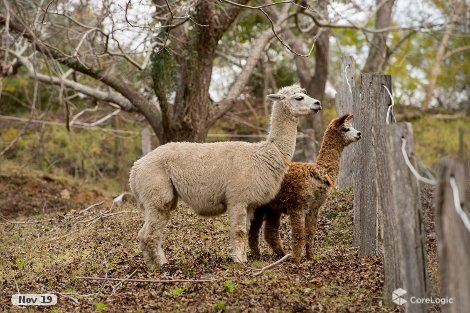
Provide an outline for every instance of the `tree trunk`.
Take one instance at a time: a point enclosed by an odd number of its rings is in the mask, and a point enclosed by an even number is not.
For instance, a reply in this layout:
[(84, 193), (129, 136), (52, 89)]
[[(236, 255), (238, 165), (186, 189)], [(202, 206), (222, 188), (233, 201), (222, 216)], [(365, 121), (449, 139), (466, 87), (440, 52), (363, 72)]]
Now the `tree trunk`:
[(450, 22), (448, 23), (443, 36), (440, 43), (435, 57), (429, 79), (429, 83), (427, 88), (426, 95), (425, 99), (422, 105), (422, 110), (427, 110), (432, 99), (437, 80), (441, 70), (441, 64), (445, 56), (446, 47), (451, 35), (453, 32), (460, 17), (465, 11), (465, 0), (460, 0), (456, 3), (456, 7), (454, 13), (451, 18)]
[[(308, 84), (304, 86), (306, 89), (308, 94), (321, 102), (324, 100), (326, 83), (328, 78), (329, 56), (329, 38), (331, 32), (329, 28), (320, 28), (321, 33), (315, 43), (315, 70), (314, 75), (310, 77)], [(313, 161), (318, 153), (322, 141), (323, 133), (323, 112), (322, 111), (312, 116), (307, 116), (302, 124), (302, 130), (313, 130), (313, 139), (308, 136), (304, 138), (304, 147), (312, 147), (309, 149), (304, 149), (304, 161)], [(328, 16), (328, 12), (327, 8), (328, 4), (328, 0), (320, 0), (318, 3), (318, 9), (323, 16)], [(313, 144), (305, 142), (313, 140)], [(312, 131), (306, 131), (306, 133), (312, 133)]]
[[(380, 71), (385, 60), (386, 45), (386, 41), (388, 32), (382, 32), (378, 33), (374, 33), (371, 42), (369, 46), (369, 53), (365, 64), (362, 71), (364, 73), (372, 73)], [(379, 7), (376, 13), (375, 29), (382, 29), (390, 26), (391, 20), (392, 9), (395, 3), (395, 0), (376, 0), (377, 7)]]

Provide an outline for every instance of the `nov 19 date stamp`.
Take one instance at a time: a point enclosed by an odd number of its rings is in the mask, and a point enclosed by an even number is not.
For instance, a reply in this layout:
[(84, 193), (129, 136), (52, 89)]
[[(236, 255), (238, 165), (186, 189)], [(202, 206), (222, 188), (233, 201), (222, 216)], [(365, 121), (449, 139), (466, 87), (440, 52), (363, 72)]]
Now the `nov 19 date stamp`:
[(11, 296), (11, 301), (13, 305), (22, 306), (32, 305), (37, 306), (49, 306), (56, 305), (57, 303), (57, 295), (53, 294), (15, 294)]

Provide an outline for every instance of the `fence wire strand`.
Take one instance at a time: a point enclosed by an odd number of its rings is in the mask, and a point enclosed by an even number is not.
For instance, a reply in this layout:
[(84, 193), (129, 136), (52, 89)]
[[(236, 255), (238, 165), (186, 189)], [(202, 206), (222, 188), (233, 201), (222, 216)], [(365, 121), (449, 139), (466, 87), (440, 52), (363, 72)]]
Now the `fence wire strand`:
[(344, 69), (344, 74), (347, 84), (349, 88), (349, 90), (352, 96), (352, 90), (348, 77), (347, 70), (350, 66), (350, 64), (348, 64)]
[(406, 164), (409, 168), (410, 170), (413, 174), (418, 180), (428, 184), (435, 185), (436, 185), (436, 181), (433, 179), (431, 179), (421, 176), (415, 168), (414, 168), (409, 159), (405, 149), (406, 145), (406, 139), (404, 138), (402, 138), (402, 153)]
[(454, 177), (450, 177), (450, 185), (453, 193), (453, 197), (455, 209), (468, 231), (470, 232), (470, 220), (466, 212), (463, 211), (462, 206), (460, 200), (459, 191)]
[(386, 90), (391, 100), (391, 104), (389, 106), (387, 110), (386, 119), (386, 124), (388, 125), (392, 121), (390, 115), (393, 117), (393, 121), (396, 122), (394, 117), (393, 112), (394, 100), (392, 95), (389, 89), (384, 85), (382, 85)]

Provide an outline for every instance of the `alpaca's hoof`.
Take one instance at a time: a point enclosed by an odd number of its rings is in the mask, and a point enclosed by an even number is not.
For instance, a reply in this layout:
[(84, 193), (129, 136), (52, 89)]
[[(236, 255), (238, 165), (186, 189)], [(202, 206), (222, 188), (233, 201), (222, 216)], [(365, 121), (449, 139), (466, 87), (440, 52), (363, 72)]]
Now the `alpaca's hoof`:
[(255, 259), (259, 259), (261, 257), (260, 250), (258, 249), (251, 249), (251, 251), (250, 256)]
[(291, 258), (291, 262), (295, 263), (296, 264), (300, 264), (301, 258), (302, 257), (296, 256), (292, 256)]
[(168, 264), (168, 260), (167, 260), (165, 255), (164, 255), (163, 251), (153, 250), (143, 250), (143, 255), (145, 263), (148, 269), (152, 271), (159, 270), (166, 264)]
[(285, 251), (282, 249), (274, 251), (275, 255), (280, 258), (286, 255)]
[(307, 253), (306, 256), (307, 260), (308, 260), (310, 261), (315, 259), (315, 255), (312, 251), (311, 253)]
[(157, 271), (161, 270), (164, 265), (168, 264), (168, 262), (165, 258), (165, 260), (154, 262), (146, 262), (146, 265), (149, 271)]
[(236, 263), (246, 263), (247, 261), (247, 256), (245, 255), (232, 255), (232, 260)]

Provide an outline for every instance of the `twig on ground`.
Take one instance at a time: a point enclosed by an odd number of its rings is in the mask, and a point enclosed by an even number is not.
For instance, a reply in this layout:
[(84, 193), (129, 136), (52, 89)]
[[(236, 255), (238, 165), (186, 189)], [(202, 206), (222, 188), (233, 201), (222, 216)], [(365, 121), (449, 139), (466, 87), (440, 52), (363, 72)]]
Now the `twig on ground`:
[(219, 280), (221, 279), (180, 279), (168, 280), (146, 279), (137, 279), (121, 278), (117, 278), (95, 277), (86, 277), (78, 276), (74, 278), (76, 279), (91, 280), (100, 280), (98, 281), (104, 280), (111, 281), (130, 282), (155, 283), (167, 283), (188, 282), (214, 282)]
[(78, 214), (81, 214), (89, 210), (90, 210), (90, 209), (103, 204), (105, 202), (103, 201), (96, 203), (91, 205), (84, 209), (78, 212)]
[(118, 283), (114, 286), (112, 286), (113, 291), (112, 292), (113, 295), (122, 284), (130, 279), (131, 279), (132, 276), (136, 273), (138, 269), (135, 269), (134, 271), (123, 280)]
[(257, 276), (261, 274), (266, 270), (272, 268), (288, 259), (291, 257), (291, 254), (288, 254), (286, 255), (280, 259), (260, 269), (259, 272), (253, 274), (253, 276)]
[(19, 293), (20, 295), (20, 291), (15, 277), (13, 277), (13, 278), (18, 295)]
[(63, 297), (67, 298), (71, 300), (76, 304), (79, 304), (79, 300), (72, 296), (71, 294), (75, 294), (73, 293), (56, 293), (59, 295)]
[(121, 212), (117, 212), (106, 214), (101, 213), (100, 216), (99, 216), (95, 218), (89, 223), (84, 226), (87, 227), (95, 223), (103, 218), (110, 217), (110, 216), (122, 214), (127, 213), (133, 213), (136, 211), (119, 211)]

